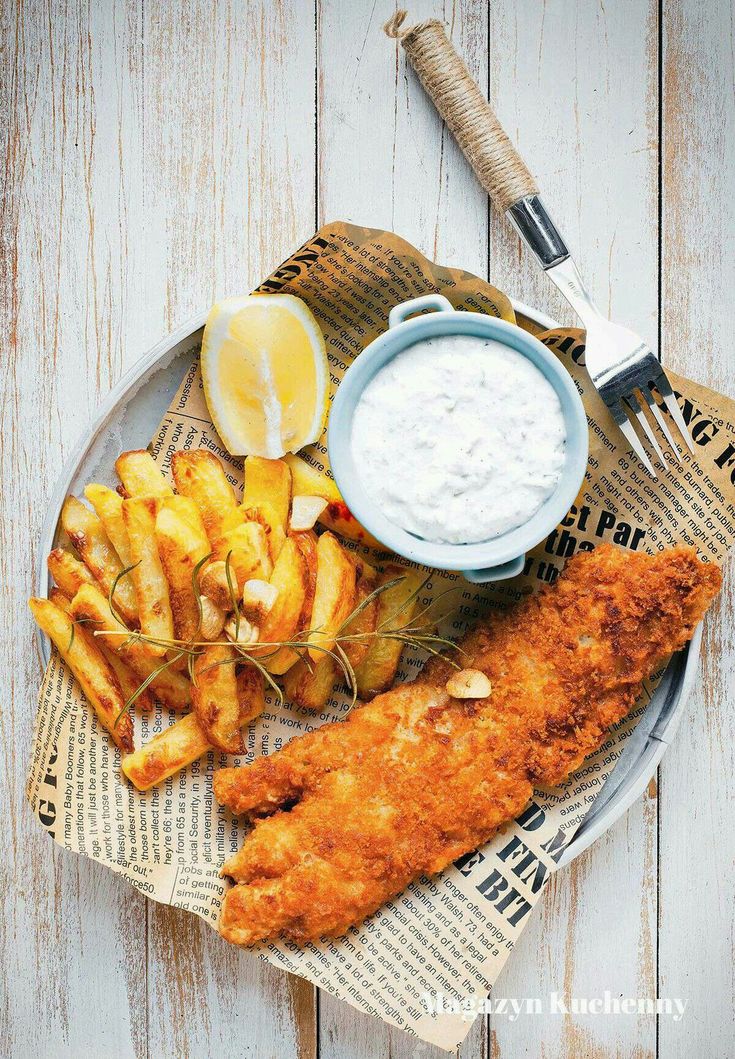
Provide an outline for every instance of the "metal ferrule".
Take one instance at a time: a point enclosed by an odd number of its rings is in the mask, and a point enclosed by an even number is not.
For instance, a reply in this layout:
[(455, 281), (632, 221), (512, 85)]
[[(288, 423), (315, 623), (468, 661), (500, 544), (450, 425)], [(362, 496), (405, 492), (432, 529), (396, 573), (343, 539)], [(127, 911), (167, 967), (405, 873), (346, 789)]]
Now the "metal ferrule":
[(560, 263), (569, 257), (569, 251), (563, 239), (555, 226), (538, 195), (531, 195), (520, 199), (507, 210), (507, 216), (537, 259), (544, 271)]

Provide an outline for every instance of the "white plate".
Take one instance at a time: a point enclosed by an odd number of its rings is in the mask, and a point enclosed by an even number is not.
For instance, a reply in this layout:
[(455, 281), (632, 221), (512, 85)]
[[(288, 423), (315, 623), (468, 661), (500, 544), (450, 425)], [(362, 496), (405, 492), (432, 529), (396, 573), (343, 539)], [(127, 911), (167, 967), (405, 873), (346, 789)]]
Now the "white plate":
[[(121, 451), (144, 447), (149, 443), (186, 372), (198, 354), (206, 313), (201, 313), (155, 346), (131, 368), (106, 398), (95, 421), (72, 452), (56, 484), (41, 535), (35, 594), (46, 597), (50, 586), (45, 557), (61, 537), (60, 512), (66, 495), (79, 492), (90, 480), (116, 486), (115, 461)], [(614, 823), (644, 791), (675, 732), (697, 671), (702, 626), (698, 628), (689, 646), (673, 658), (661, 682), (616, 765), (561, 858), (560, 866), (568, 864)], [(558, 326), (552, 318), (513, 299), (514, 308), (545, 330)], [(41, 631), (37, 632), (42, 659), (48, 661), (51, 646)]]

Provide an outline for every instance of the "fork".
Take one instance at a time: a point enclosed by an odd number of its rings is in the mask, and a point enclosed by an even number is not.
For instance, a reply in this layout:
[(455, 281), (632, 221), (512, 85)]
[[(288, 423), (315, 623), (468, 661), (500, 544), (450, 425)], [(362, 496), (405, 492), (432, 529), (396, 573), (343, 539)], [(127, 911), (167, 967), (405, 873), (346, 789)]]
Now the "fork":
[(508, 207), (506, 214), (544, 270), (567, 300), (583, 323), (586, 331), (585, 364), (590, 378), (631, 448), (653, 478), (658, 478), (655, 469), (634, 428), (631, 415), (665, 467), (665, 458), (652, 424), (643, 411), (643, 405), (647, 407), (678, 460), (681, 454), (652, 391), (657, 390), (690, 451), (694, 451), (693, 443), (670, 383), (662, 366), (648, 345), (632, 331), (605, 318), (596, 307), (581, 278), (576, 264), (538, 195), (534, 193), (520, 198)]
[(666, 462), (651, 420), (644, 411), (646, 407), (680, 463), (682, 455), (652, 390), (656, 389), (688, 448), (693, 452), (693, 443), (664, 369), (647, 344), (633, 332), (606, 319), (595, 306), (564, 241), (543, 205), (534, 179), (448, 37), (442, 22), (432, 19), (402, 30), (405, 11), (400, 11), (385, 25), (386, 34), (399, 39), (422, 83), (498, 210), (508, 217), (541, 266), (573, 308), (586, 328), (585, 362), (590, 377), (629, 445), (654, 479), (657, 473), (635, 428), (635, 422), (664, 466)]

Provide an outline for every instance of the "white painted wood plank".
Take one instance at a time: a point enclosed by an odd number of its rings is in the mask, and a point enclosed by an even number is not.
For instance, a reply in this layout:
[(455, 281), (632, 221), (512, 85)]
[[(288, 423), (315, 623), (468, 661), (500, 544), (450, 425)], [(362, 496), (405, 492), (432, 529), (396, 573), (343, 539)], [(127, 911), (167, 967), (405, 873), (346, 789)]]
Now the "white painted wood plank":
[[(543, 4), (494, 0), (490, 6), (490, 90), (498, 115), (524, 156), (603, 311), (641, 331), (655, 347), (657, 328), (657, 30), (655, 3), (632, 0), (604, 5), (575, 0), (548, 0)], [(585, 997), (602, 995), (605, 989), (627, 996), (656, 995), (656, 803), (654, 794), (638, 802), (610, 832), (567, 871), (561, 872), (553, 881), (496, 986), (498, 996), (540, 998), (547, 1009), (551, 991)], [(564, 1017), (545, 1014), (522, 1016), (514, 1023), (496, 1016), (491, 1021), (493, 1055), (566, 1057), (652, 1054), (655, 1049), (654, 1017)], [(492, 215), (490, 275), (504, 289), (572, 324), (577, 321), (503, 219)]]
[[(487, 276), (487, 200), (451, 136), (447, 133), (396, 43), (385, 36), (381, 28), (396, 9), (392, 2), (346, 4), (340, 0), (319, 0), (319, 223), (337, 219), (395, 231), (433, 259)], [(438, 1058), (444, 1054), (320, 992), (320, 1055), (326, 1059), (374, 1059), (379, 1056)], [(481, 84), (487, 81), (487, 0), (469, 0), (441, 5), (431, 0), (416, 0), (409, 8), (409, 24), (431, 16), (444, 18), (452, 28), (453, 36)], [(486, 1026), (481, 1018), (473, 1027), (460, 1052), (463, 1059), (479, 1059), (487, 1053)]]
[[(661, 996), (688, 999), (688, 1011), (679, 1023), (662, 1018), (659, 1033), (660, 1055), (671, 1059), (698, 1054), (720, 1059), (733, 1055), (735, 974), (732, 954), (735, 949), (735, 841), (730, 813), (735, 790), (735, 715), (732, 708), (735, 679), (733, 562), (729, 563), (722, 599), (708, 617), (701, 676), (676, 739), (661, 765), (659, 984)], [(732, 5), (724, 0), (703, 5), (692, 0), (679, 0), (663, 7), (663, 24), (662, 351), (664, 362), (725, 393), (735, 394), (735, 364), (732, 353), (732, 307), (735, 300), (735, 37)]]
[[(337, 219), (394, 231), (435, 260), (487, 275), (487, 198), (411, 71), (407, 71), (403, 50), (381, 30), (396, 8), (389, 0), (351, 4), (333, 0), (319, 0), (319, 223)], [(487, 77), (487, 0), (461, 0), (443, 5), (435, 0), (417, 0), (411, 6), (406, 26), (428, 17), (440, 17), (453, 27), (454, 37), (474, 71), (483, 83)]]
[[(190, 0), (184, 5), (145, 0), (142, 42), (145, 87), (141, 110), (144, 132), (143, 210), (135, 225), (145, 240), (142, 307), (147, 346), (219, 297), (247, 292), (315, 231), (315, 134), (314, 123), (315, 22), (312, 4)], [(201, 921), (171, 909), (148, 906), (149, 940), (148, 1044), (150, 1057), (185, 1056), (196, 1059), (236, 1052), (251, 1056), (308, 1057), (315, 1054), (315, 990), (309, 985), (260, 963), (250, 954), (229, 946)]]
[(79, 1056), (92, 1041), (98, 1054), (114, 1057), (145, 1056), (146, 934), (145, 902), (109, 872), (55, 848), (28, 811), (22, 791), (41, 671), (26, 600), (32, 589), (36, 542), (52, 486), (66, 454), (128, 357), (121, 335), (136, 328), (134, 307), (128, 302), (125, 243), (129, 200), (126, 188), (127, 166), (140, 157), (140, 140), (131, 101), (140, 80), (138, 6), (116, 6), (101, 23), (85, 4), (71, 1), (61, 14), (53, 3), (3, 5), (3, 24), (5, 189), (2, 224), (4, 280), (1, 408), (2, 482), (0, 532), (3, 596), (0, 621), (3, 783), (5, 822), (0, 839), (5, 874), (0, 921), (3, 973), (1, 1054), (17, 1056)]

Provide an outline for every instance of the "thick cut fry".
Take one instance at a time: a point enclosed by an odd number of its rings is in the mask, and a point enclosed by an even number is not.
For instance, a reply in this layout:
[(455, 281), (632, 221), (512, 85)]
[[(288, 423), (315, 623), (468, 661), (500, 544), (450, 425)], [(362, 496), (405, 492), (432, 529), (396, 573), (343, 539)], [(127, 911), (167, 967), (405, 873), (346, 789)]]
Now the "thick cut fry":
[(284, 676), (283, 687), (286, 699), (294, 705), (310, 710), (319, 711), (326, 705), (339, 674), (337, 663), (328, 655), (319, 665), (308, 665), (303, 659), (296, 662)]
[(372, 639), (367, 654), (355, 668), (358, 697), (365, 701), (389, 688), (393, 683), (404, 645), (401, 641), (381, 636), (380, 632), (390, 632), (407, 625), (417, 608), (417, 599), (411, 598), (421, 584), (421, 577), (417, 572), (397, 565), (387, 567), (379, 579), (380, 585), (399, 578), (398, 583), (378, 596), (377, 635)]
[(210, 749), (210, 744), (196, 714), (192, 713), (181, 718), (137, 750), (123, 758), (121, 765), (123, 772), (140, 791), (149, 789), (198, 759)]
[[(277, 597), (261, 628), (259, 639), (265, 644), (292, 640), (298, 629), (298, 625), (308, 587), (308, 570), (301, 551), (293, 539), (289, 538), (284, 545), (274, 567), (271, 583), (277, 590)], [(292, 664), (291, 651), (287, 648), (282, 648), (273, 655), (273, 648), (265, 647), (253, 654), (271, 656), (264, 660), (265, 667), (272, 673), (280, 674)]]
[(71, 598), (68, 596), (57, 587), (52, 587), (49, 592), (49, 601), (51, 602), (66, 614), (70, 614)]
[(243, 726), (259, 716), (265, 708), (265, 684), (263, 675), (256, 667), (247, 663), (238, 669), (237, 676), (238, 697), (240, 708), (240, 722)]
[(82, 584), (98, 584), (86, 566), (69, 551), (63, 548), (56, 548), (48, 555), (47, 564), (50, 573), (57, 585), (65, 595), (72, 599)]
[(114, 465), (119, 478), (128, 497), (147, 496), (168, 497), (173, 495), (173, 490), (166, 481), (151, 455), (147, 450), (133, 450), (121, 454)]
[(319, 538), (317, 548), (317, 579), (311, 621), (311, 633), (308, 640), (310, 658), (317, 664), (325, 659), (324, 650), (331, 650), (334, 646), (336, 634), (352, 611), (355, 604), (356, 572), (355, 565), (332, 533), (326, 532)]
[[(117, 654), (142, 682), (152, 675), (162, 664), (162, 660), (153, 654), (146, 643), (135, 639), (133, 635), (127, 637), (121, 634), (127, 631), (115, 618), (104, 595), (93, 585), (83, 585), (76, 594), (71, 603), (71, 613), (76, 620), (85, 619), (105, 646)], [(151, 690), (158, 701), (172, 709), (186, 709), (190, 703), (190, 683), (183, 674), (175, 671), (171, 665), (156, 675), (150, 683)]]
[[(120, 684), (126, 703), (135, 696), (134, 707), (150, 711), (154, 706), (154, 698), (149, 686), (139, 692), (142, 682), (138, 677), (123, 661), (116, 653), (106, 646), (100, 646), (100, 650), (114, 671)], [(95, 625), (87, 625), (87, 629), (94, 631)]]
[[(96, 624), (84, 622), (85, 628), (117, 676), (124, 697), (125, 703), (138, 691), (141, 681), (117, 655), (107, 647), (98, 642), (99, 638), (95, 639), (93, 635)], [(49, 600), (71, 617), (71, 598), (65, 594), (57, 587), (52, 587), (49, 593)], [(136, 706), (145, 709), (153, 709), (154, 701), (150, 692), (146, 687), (135, 699)], [(79, 624), (75, 622), (75, 636)]]
[[(161, 782), (205, 754), (212, 749), (196, 711), (181, 718), (138, 750), (122, 759), (122, 771), (139, 790), (146, 790)], [(237, 674), (237, 691), (241, 725), (245, 724), (260, 714), (265, 706), (263, 676), (255, 667), (246, 664)]]
[(93, 507), (123, 566), (128, 569), (133, 563), (128, 538), (128, 534), (124, 523), (122, 509), (123, 499), (118, 492), (103, 485), (93, 483), (86, 486), (84, 493), (86, 498)]
[(28, 603), (37, 623), (55, 645), (62, 658), (69, 666), (102, 725), (124, 753), (133, 751), (133, 732), (132, 719), (124, 711), (125, 699), (116, 674), (85, 629), (76, 624), (71, 616), (54, 603), (48, 600), (33, 598)]
[(245, 461), (245, 486), (242, 506), (250, 520), (261, 522), (266, 529), (271, 560), (275, 562), (285, 541), (289, 518), (291, 495), (291, 473), (287, 464), (282, 460), (270, 460), (255, 456), (249, 456)]
[(218, 557), (225, 561), (230, 557), (231, 576), (239, 595), (246, 580), (259, 579), (269, 580), (273, 571), (273, 563), (270, 556), (267, 533), (264, 527), (256, 522), (243, 522), (225, 533)]
[[(306, 633), (310, 628), (313, 604), (316, 589), (317, 567), (317, 548), (318, 538), (314, 532), (300, 532), (291, 534), (289, 539), (295, 543), (301, 553), (305, 565), (306, 573), (305, 592), (301, 610), (295, 630), (296, 634)], [(271, 673), (279, 675), (285, 674), (299, 659), (299, 653), (294, 648), (282, 647), (274, 657), (269, 660), (266, 666)]]
[[(148, 636), (163, 641), (173, 640), (175, 634), (168, 585), (159, 554), (155, 530), (157, 514), (163, 500), (150, 497), (133, 497), (122, 502), (122, 512), (128, 538), (133, 569), (130, 574), (135, 590), (141, 631)], [(165, 651), (165, 647), (153, 648), (161, 657)]]
[(380, 602), (379, 594), (366, 602), (368, 598), (377, 588), (379, 584), (378, 576), (375, 570), (366, 564), (364, 571), (357, 581), (354, 610), (359, 612), (345, 625), (343, 632), (345, 637), (352, 636), (362, 636), (362, 639), (346, 640), (342, 645), (345, 655), (353, 668), (359, 667), (368, 654), (373, 641), (373, 635), (377, 627)]
[(222, 464), (210, 451), (202, 450), (180, 450), (173, 453), (171, 461), (172, 471), (178, 493), (193, 500), (200, 512), (209, 539), (215, 551), (223, 534), (223, 526), (228, 518), (237, 512), (238, 504), (232, 487), (227, 478)]
[(194, 664), (194, 679), (192, 683), (192, 703), (202, 728), (211, 744), (216, 748), (226, 753), (237, 754), (245, 750), (241, 731), (240, 706), (237, 683), (236, 662), (239, 653), (232, 647), (215, 645), (206, 648), (198, 655)]
[(328, 502), (326, 508), (320, 513), (318, 522), (349, 540), (372, 547), (383, 548), (382, 544), (366, 531), (348, 509), (333, 479), (324, 472), (310, 465), (302, 458), (294, 454), (288, 454), (283, 458), (291, 470), (293, 495), (305, 495), (322, 497)]
[(200, 626), (200, 613), (198, 597), (193, 581), (194, 568), (210, 554), (211, 550), (203, 522), (195, 503), (187, 497), (174, 496), (168, 499), (161, 507), (156, 518), (155, 531), (159, 555), (169, 588), (169, 597), (176, 639), (187, 642), (197, 639)]
[[(63, 505), (61, 517), (62, 526), (92, 575), (106, 593), (110, 593), (116, 578), (123, 572), (123, 567), (97, 515), (91, 511), (77, 498), (69, 496)], [(117, 582), (113, 601), (126, 623), (132, 626), (137, 626), (137, 607), (134, 588), (129, 576), (125, 575)]]
[(310, 627), (316, 587), (318, 564), (318, 539), (316, 534), (312, 531), (292, 533), (290, 537), (294, 540), (302, 555), (307, 568), (307, 588), (298, 625), (298, 631), (307, 631)]
[(242, 726), (261, 713), (265, 704), (263, 675), (255, 666), (236, 662), (240, 657), (233, 647), (216, 645), (207, 648), (198, 656), (194, 667), (195, 681), (192, 690), (192, 701), (204, 731), (215, 748), (231, 754), (243, 753), (245, 749), (241, 730)]

